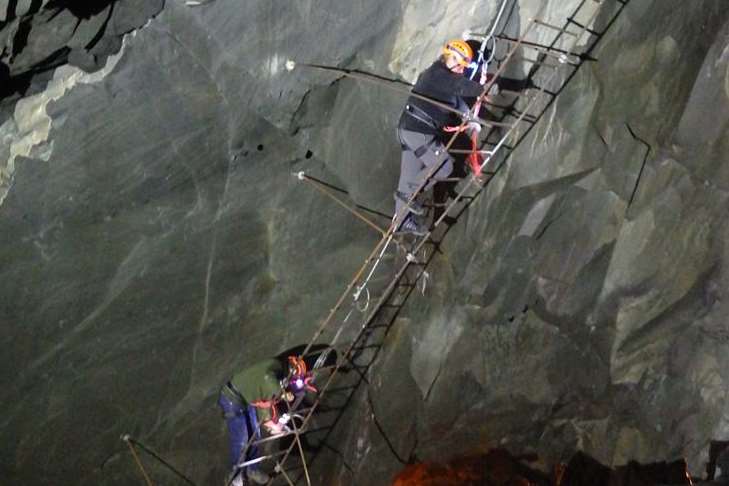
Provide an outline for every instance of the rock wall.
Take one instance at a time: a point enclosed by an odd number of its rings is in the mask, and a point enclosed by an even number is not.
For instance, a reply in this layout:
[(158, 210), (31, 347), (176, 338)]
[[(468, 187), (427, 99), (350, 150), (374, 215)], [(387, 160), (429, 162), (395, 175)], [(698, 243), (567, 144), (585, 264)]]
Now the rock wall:
[[(373, 371), (369, 391), (381, 429), (386, 430), (387, 442), (373, 422), (369, 405), (351, 415), (361, 422), (347, 442), (348, 468), (341, 468), (340, 482), (366, 483), (365, 478), (376, 477), (381, 485), (400, 468), (402, 459), (432, 460), (489, 446), (505, 446), (517, 451), (534, 451), (551, 460), (565, 459), (577, 447), (610, 464), (656, 460), (686, 455), (695, 473), (702, 472), (710, 438), (726, 436), (726, 285), (726, 225), (727, 195), (725, 187), (726, 81), (728, 35), (727, 14), (718, 3), (630, 2), (592, 54), (598, 62), (586, 63), (514, 154), (505, 169), (442, 244), (443, 257), (435, 264), (429, 294), (411, 300), (398, 331), (387, 344), (379, 368)], [(367, 448), (355, 446), (358, 433), (367, 438)]]
[[(217, 388), (238, 368), (307, 340), (375, 242), (376, 234), (290, 174), (302, 169), (343, 189), (386, 226), (398, 169), (398, 148), (392, 135), (404, 97), (388, 90), (306, 70), (284, 71), (286, 58), (351, 67), (411, 81), (433, 58), (441, 41), (468, 28), (486, 28), (499, 2), (412, 2), (260, 1), (152, 2), (142, 15), (131, 0), (118, 0), (91, 14), (54, 2), (9, 3), (2, 30), (32, 25), (24, 49), (5, 48), (2, 60), (15, 80), (32, 71), (26, 87), (2, 101), (0, 160), (4, 183), (0, 209), (0, 369), (0, 472), (16, 484), (127, 484), (139, 477), (119, 434), (128, 433), (149, 445), (201, 485), (219, 481), (225, 470), (225, 430), (215, 405)], [(316, 470), (317, 477), (340, 484), (386, 484), (401, 466), (397, 458), (433, 459), (499, 444), (560, 458), (580, 447), (607, 464), (685, 454), (697, 469), (710, 438), (727, 434), (726, 409), (725, 241), (729, 25), (722, 1), (632, 0), (611, 26), (607, 9), (594, 26), (608, 31), (592, 55), (490, 186), (443, 242), (426, 295), (412, 299), (391, 334), (359, 400), (350, 408)], [(510, 7), (508, 29), (515, 33), (541, 6), (544, 19), (558, 23), (580, 3), (521, 0)], [(110, 47), (88, 64), (89, 38), (102, 19), (126, 11), (140, 14), (103, 31)], [(63, 46), (72, 66), (32, 69)], [(158, 482), (175, 480), (161, 465), (147, 463)], [(390, 445), (375, 425), (370, 403)]]

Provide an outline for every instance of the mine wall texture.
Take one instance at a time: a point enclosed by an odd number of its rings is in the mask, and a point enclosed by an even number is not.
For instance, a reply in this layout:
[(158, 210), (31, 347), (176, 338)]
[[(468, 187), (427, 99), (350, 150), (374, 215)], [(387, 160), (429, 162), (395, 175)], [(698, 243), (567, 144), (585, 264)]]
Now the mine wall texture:
[[(115, 0), (85, 10), (68, 2), (0, 1), (0, 334), (0, 472), (2, 484), (137, 484), (141, 476), (120, 436), (127, 433), (146, 443), (198, 484), (220, 484), (226, 472), (225, 425), (215, 404), (220, 385), (241, 367), (308, 340), (378, 239), (377, 233), (291, 175), (302, 170), (343, 190), (387, 227), (400, 164), (395, 130), (405, 97), (397, 92), (325, 72), (284, 68), (287, 59), (355, 69), (409, 82), (436, 57), (442, 42), (469, 29), (487, 28), (500, 2), (215, 0), (207, 2)], [(695, 473), (703, 467), (711, 438), (729, 439), (729, 297), (727, 203), (729, 184), (729, 10), (723, 0), (629, 0), (611, 22), (615, 0), (605, 0), (592, 29), (605, 35), (484, 191), (443, 240), (429, 269), (427, 286), (413, 293), (394, 323), (379, 354), (311, 469), (320, 484), (387, 484), (406, 461), (443, 459), (499, 446), (559, 461), (580, 449), (608, 465), (686, 457)], [(511, 35), (537, 12), (558, 25), (576, 9), (580, 1), (519, 0), (508, 10)], [(150, 459), (148, 469), (162, 485), (176, 481), (167, 468)]]

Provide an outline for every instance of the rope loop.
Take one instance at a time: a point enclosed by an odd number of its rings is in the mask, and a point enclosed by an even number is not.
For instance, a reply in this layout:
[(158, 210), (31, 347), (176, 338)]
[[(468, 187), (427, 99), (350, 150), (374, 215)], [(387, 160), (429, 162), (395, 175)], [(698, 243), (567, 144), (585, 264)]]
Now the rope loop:
[[(370, 293), (368, 287), (358, 287), (356, 294), (355, 292), (356, 297), (355, 298), (356, 307), (359, 312), (363, 313), (369, 308), (370, 302)], [(358, 305), (359, 296), (363, 290), (365, 291), (366, 299), (364, 306)]]
[(421, 293), (424, 297), (426, 291), (428, 282), (430, 278), (430, 276), (428, 272), (424, 270), (421, 279), (422, 285), (421, 289)]

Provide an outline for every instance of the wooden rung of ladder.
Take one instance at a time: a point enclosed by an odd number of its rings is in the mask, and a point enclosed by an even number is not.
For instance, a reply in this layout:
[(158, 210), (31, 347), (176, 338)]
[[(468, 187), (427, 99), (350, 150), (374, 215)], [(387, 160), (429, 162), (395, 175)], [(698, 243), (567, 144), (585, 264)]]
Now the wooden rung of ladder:
[[(506, 89), (500, 89), (500, 93), (505, 94), (509, 94), (513, 95), (520, 96), (523, 94), (523, 90), (521, 91), (512, 90)], [(534, 88), (525, 88), (525, 90), (528, 89), (536, 89)], [(493, 103), (491, 106), (495, 106)]]
[[(473, 153), (474, 151), (473, 150), (463, 149), (451, 149), (448, 153), (455, 154), (469, 154)], [(479, 150), (475, 151), (475, 152), (480, 154), (485, 155), (490, 153), (490, 151), (486, 150)], [(494, 144), (488, 144), (491, 145), (496, 145)], [(445, 179), (443, 180), (447, 180), (449, 179)], [(456, 179), (459, 180), (461, 179)]]
[(567, 22), (571, 23), (576, 26), (592, 35), (599, 35), (599, 33), (598, 32), (588, 28), (580, 22), (576, 21), (573, 17), (569, 17), (568, 19), (567, 17)]
[[(512, 128), (514, 124), (505, 122), (489, 122), (491, 123), (495, 126), (500, 127), (505, 127), (510, 129)], [(524, 120), (519, 120), (522, 121), (526, 121)]]
[(533, 124), (537, 122), (538, 121), (535, 116), (529, 113), (525, 113), (519, 110), (514, 109), (505, 115), (505, 116), (515, 118), (520, 118), (523, 114), (523, 119), (528, 122)]
[(548, 28), (571, 36), (575, 37), (579, 34), (572, 33), (574, 32), (567, 31), (565, 27), (560, 27), (546, 22), (538, 19), (534, 19), (534, 22), (539, 25), (541, 25)]
[[(535, 59), (532, 59), (524, 57), (520, 57), (515, 60), (520, 61), (528, 63), (535, 64), (539, 63), (542, 66), (546, 68), (553, 69), (558, 69), (559, 66), (551, 63), (549, 63)], [(501, 90), (502, 92), (506, 90)]]
[[(521, 45), (528, 48), (538, 51), (549, 57), (557, 59), (561, 63), (565, 56), (579, 58), (578, 54), (568, 52), (562, 49), (551, 47), (542, 46), (533, 42), (522, 41)], [(500, 35), (495, 37), (502, 41), (512, 44), (518, 43), (519, 41), (506, 36)], [(576, 62), (569, 62), (569, 64), (576, 65)], [(546, 66), (553, 66), (549, 64), (542, 63)]]

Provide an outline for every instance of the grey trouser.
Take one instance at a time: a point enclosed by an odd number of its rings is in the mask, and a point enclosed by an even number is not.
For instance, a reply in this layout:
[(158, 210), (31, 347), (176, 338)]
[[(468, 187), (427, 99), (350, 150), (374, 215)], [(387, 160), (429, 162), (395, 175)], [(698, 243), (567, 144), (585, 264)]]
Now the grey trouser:
[[(433, 167), (443, 164), (428, 181), (423, 190), (427, 191), (438, 181), (446, 178), (451, 174), (453, 167), (453, 159), (445, 149), (444, 145), (432, 134), (425, 134), (398, 128), (398, 137), (403, 148), (401, 160), (401, 169), (398, 187), (398, 191), (405, 195), (409, 198), (425, 180)], [(395, 210), (397, 215), (406, 203), (396, 196)]]

